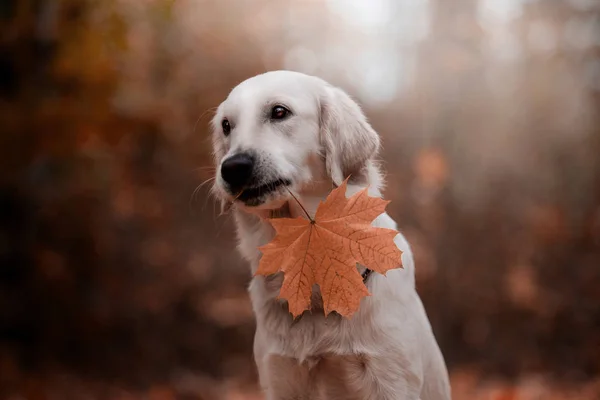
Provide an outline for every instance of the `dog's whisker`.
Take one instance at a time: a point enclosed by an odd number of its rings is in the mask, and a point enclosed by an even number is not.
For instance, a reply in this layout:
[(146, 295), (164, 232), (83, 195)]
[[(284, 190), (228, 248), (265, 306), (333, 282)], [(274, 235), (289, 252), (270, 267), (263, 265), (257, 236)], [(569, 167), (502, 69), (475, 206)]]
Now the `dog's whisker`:
[(193, 172), (202, 171), (216, 171), (216, 167), (212, 166), (202, 166), (192, 169)]
[(216, 180), (216, 177), (210, 177), (197, 186), (197, 187), (194, 192), (196, 192), (200, 189), (205, 185), (208, 183)]
[(202, 188), (204, 186), (208, 183), (213, 181), (217, 178), (216, 177), (212, 177), (207, 179), (198, 185), (194, 190), (192, 194), (190, 199), (189, 204), (190, 210), (192, 207), (193, 203), (195, 200), (197, 195)]
[(199, 116), (194, 125), (193, 129), (193, 133), (195, 133), (198, 125), (201, 120), (207, 113), (216, 111), (218, 109), (218, 105), (217, 107), (212, 107), (207, 109)]
[(233, 209), (233, 204), (235, 203), (226, 202), (222, 210), (218, 215), (219, 218), (225, 216), (225, 221), (226, 221), (234, 214), (230, 211)]
[(213, 201), (213, 211), (212, 216), (213, 214), (213, 223), (216, 225), (217, 218), (220, 216), (216, 213), (216, 201)]
[(216, 186), (213, 185), (209, 190), (208, 196), (206, 197), (202, 210), (205, 210), (209, 199), (213, 200), (212, 201), (213, 207), (212, 217), (213, 215), (213, 223), (217, 224), (216, 223), (216, 219), (223, 214), (222, 212), (218, 214), (217, 215), (216, 209), (217, 203), (218, 203), (220, 199), (218, 193), (217, 195), (217, 190)]
[(206, 196), (202, 209), (203, 212), (205, 210), (209, 199), (211, 199), (213, 202), (213, 217), (215, 213), (215, 212), (214, 208), (216, 204), (216, 190), (214, 184), (209, 190), (208, 196)]

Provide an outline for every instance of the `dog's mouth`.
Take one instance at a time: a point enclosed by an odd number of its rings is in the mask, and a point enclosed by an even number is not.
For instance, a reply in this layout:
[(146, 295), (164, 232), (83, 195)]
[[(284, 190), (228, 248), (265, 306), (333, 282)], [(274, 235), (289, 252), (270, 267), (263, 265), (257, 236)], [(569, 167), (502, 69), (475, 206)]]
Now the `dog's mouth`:
[(235, 199), (243, 202), (249, 206), (255, 206), (261, 204), (268, 195), (279, 190), (284, 187), (290, 186), (292, 182), (288, 179), (279, 179), (262, 185), (254, 187), (244, 189)]

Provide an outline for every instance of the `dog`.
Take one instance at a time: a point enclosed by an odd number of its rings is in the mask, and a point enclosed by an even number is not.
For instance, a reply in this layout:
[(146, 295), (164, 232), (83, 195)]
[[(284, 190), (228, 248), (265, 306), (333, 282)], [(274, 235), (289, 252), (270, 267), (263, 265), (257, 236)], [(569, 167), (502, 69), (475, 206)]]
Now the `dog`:
[[(274, 231), (266, 218), (305, 216), (296, 201), (291, 198), (292, 192), (310, 214), (314, 214), (319, 203), (348, 177), (347, 197), (368, 186), (370, 196), (381, 196), (383, 177), (376, 159), (381, 141), (359, 106), (347, 93), (317, 77), (290, 71), (271, 71), (248, 79), (236, 86), (219, 106), (211, 123), (216, 176), (213, 193), (234, 215), (241, 256), (250, 264), (252, 275), (257, 270), (261, 254), (258, 248), (273, 239)], [(374, 273), (367, 275), (365, 267), (357, 266), (371, 295), (361, 300), (360, 309), (349, 319), (332, 313), (325, 317), (318, 287), (313, 290), (311, 309), (295, 319), (290, 315), (286, 302), (277, 298), (283, 277), (281, 273), (266, 277), (254, 275), (248, 288), (257, 324), (254, 342), (254, 354), (261, 386), (268, 400), (446, 400), (451, 398), (447, 368), (421, 301), (415, 289), (414, 262), (410, 247), (401, 232), (393, 240), (402, 252), (403, 269), (390, 270), (385, 276)], [(385, 212), (373, 222), (373, 226), (397, 229), (396, 223)]]

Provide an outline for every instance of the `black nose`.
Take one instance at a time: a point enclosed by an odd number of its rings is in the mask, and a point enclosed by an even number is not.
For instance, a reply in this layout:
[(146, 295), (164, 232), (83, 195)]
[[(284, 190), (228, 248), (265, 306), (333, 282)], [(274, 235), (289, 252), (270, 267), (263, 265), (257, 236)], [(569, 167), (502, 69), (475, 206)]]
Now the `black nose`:
[(229, 186), (231, 192), (235, 194), (244, 188), (252, 176), (254, 161), (253, 157), (246, 153), (238, 153), (224, 160), (221, 166), (221, 175), (223, 179)]

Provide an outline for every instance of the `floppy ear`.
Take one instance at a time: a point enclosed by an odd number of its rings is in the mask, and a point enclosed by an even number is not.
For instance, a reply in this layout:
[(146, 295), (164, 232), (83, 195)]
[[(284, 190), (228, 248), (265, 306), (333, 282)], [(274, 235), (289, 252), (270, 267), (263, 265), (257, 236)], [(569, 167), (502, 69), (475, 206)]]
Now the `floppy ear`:
[(365, 168), (369, 160), (376, 156), (380, 145), (380, 138), (368, 122), (360, 107), (350, 96), (340, 89), (329, 86), (320, 100), (321, 112), (321, 142), (324, 152), (327, 171), (335, 184), (340, 185), (344, 179), (350, 176), (357, 178), (366, 173)]

